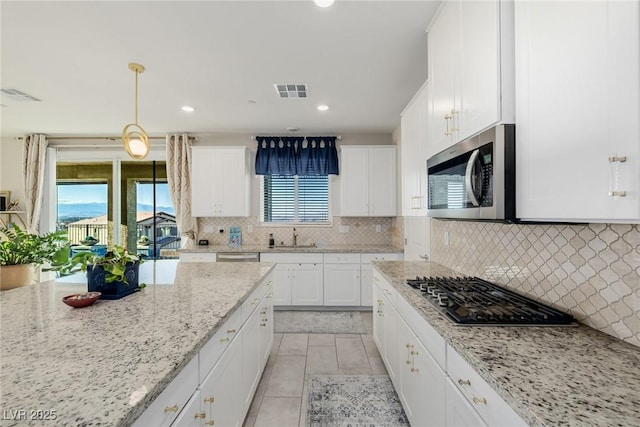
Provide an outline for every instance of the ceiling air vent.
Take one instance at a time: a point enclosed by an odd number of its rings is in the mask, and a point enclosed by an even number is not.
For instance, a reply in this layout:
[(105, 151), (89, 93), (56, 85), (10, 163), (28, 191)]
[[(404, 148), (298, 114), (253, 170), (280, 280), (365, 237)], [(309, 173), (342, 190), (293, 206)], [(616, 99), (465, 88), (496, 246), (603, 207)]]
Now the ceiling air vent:
[(0, 95), (5, 98), (15, 101), (28, 102), (40, 102), (41, 100), (35, 97), (16, 89), (0, 89)]
[(306, 98), (308, 93), (308, 89), (306, 84), (274, 84), (275, 89), (280, 98)]

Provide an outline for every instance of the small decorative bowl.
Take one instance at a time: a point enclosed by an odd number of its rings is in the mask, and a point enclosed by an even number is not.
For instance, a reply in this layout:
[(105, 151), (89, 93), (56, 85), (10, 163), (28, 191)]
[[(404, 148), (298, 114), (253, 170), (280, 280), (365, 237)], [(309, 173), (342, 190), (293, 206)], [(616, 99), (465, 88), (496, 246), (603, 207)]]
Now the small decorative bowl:
[(87, 292), (65, 296), (62, 300), (65, 304), (76, 308), (80, 308), (85, 307), (91, 305), (100, 298), (101, 294), (100, 292)]

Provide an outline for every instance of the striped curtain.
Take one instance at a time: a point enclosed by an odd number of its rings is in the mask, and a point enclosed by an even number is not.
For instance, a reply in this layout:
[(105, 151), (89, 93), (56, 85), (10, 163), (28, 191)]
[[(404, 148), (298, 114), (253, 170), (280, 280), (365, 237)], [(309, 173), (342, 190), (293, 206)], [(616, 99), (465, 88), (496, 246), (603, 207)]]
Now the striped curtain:
[(39, 220), (43, 197), (46, 153), (48, 142), (45, 134), (32, 134), (25, 137), (23, 149), (23, 182), (25, 191), (26, 229), (29, 233), (39, 234)]

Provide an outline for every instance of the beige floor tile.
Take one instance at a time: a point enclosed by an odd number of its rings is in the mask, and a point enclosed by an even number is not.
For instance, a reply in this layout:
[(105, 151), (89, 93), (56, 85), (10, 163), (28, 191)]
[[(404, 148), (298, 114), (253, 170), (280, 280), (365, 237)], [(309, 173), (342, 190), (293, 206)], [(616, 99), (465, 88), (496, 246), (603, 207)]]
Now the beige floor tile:
[(338, 338), (355, 338), (359, 337), (364, 334), (335, 334), (335, 337)]
[(256, 418), (255, 414), (254, 416), (248, 415), (245, 419), (243, 425), (243, 427), (254, 427), (256, 419)]
[(353, 368), (366, 367), (370, 369), (368, 357), (362, 340), (359, 335), (355, 338), (347, 337), (336, 337), (336, 346), (338, 361), (338, 366), (340, 369), (347, 368)]
[(328, 346), (335, 347), (335, 338), (333, 334), (309, 334), (309, 338), (308, 345), (309, 347), (316, 346)]
[(362, 339), (364, 346), (366, 352), (369, 357), (380, 357), (380, 356), (379, 352), (372, 335), (362, 335), (361, 339)]
[(339, 367), (338, 372), (339, 375), (373, 375), (372, 369), (370, 367), (368, 364), (357, 367)]
[(267, 365), (264, 370), (262, 376), (256, 389), (256, 391), (247, 415), (248, 417), (252, 416), (256, 416), (258, 411), (261, 404), (262, 399), (265, 393), (270, 376), (272, 371), (273, 365), (275, 362), (275, 357), (270, 357), (270, 361), (273, 358), (272, 366)]
[(338, 375), (338, 365), (336, 351), (336, 347), (320, 346), (310, 347), (307, 354), (306, 367), (306, 374), (309, 375), (317, 374), (334, 375)]
[(373, 316), (372, 311), (362, 311), (361, 313), (360, 311), (361, 319), (362, 321), (368, 334), (372, 334), (373, 330)]
[(278, 352), (278, 356), (305, 356), (307, 352), (308, 340), (308, 334), (297, 334), (289, 333), (283, 335), (282, 341), (280, 344)]
[(275, 356), (278, 352), (282, 340), (283, 334), (281, 333), (276, 333), (275, 335), (274, 333), (274, 338), (271, 351), (271, 355)]
[(369, 356), (369, 361), (373, 376), (374, 375), (387, 375), (387, 372), (383, 362), (381, 358), (379, 357), (373, 357)]
[(281, 356), (279, 355), (276, 360), (265, 391), (265, 397), (301, 397), (304, 378), (306, 357), (304, 356)]
[(294, 427), (298, 425), (300, 420), (301, 398), (264, 397), (263, 401), (255, 421), (255, 427), (282, 427), (289, 426)]

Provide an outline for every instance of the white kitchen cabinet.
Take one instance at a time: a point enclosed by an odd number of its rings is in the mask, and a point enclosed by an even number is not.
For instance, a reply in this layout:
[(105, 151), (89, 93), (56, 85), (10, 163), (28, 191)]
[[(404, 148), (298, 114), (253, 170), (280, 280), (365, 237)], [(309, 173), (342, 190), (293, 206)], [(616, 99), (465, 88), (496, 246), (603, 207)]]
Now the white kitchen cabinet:
[(206, 414), (201, 408), (201, 401), (200, 390), (196, 390), (196, 391), (175, 420), (171, 425), (173, 427), (203, 427)]
[(397, 168), (396, 161), (396, 146), (342, 146), (341, 152), (340, 199), (340, 216), (379, 216), (390, 217), (396, 215), (396, 172)]
[(242, 363), (241, 396), (244, 397), (242, 404), (242, 410), (248, 410), (252, 400), (254, 392), (260, 379), (262, 358), (262, 352), (260, 340), (262, 325), (264, 316), (258, 311), (254, 311), (253, 315), (246, 322), (242, 332), (242, 351), (241, 355)]
[(138, 427), (155, 426), (169, 426), (177, 417), (180, 412), (190, 399), (198, 385), (198, 358), (197, 356), (192, 359), (140, 416), (133, 425)]
[(404, 233), (404, 259), (407, 261), (413, 261), (428, 260), (430, 253), (430, 218), (425, 216), (419, 217), (413, 217), (409, 216), (404, 218), (404, 225), (403, 229)]
[(273, 262), (278, 263), (274, 269), (273, 284), (273, 304), (277, 306), (297, 305), (304, 306), (314, 305), (322, 306), (324, 301), (323, 282), (323, 254), (286, 253), (262, 253), (261, 260), (265, 262)]
[(369, 307), (373, 305), (373, 268), (371, 262), (376, 261), (397, 261), (403, 259), (403, 253), (362, 253), (361, 258), (361, 306), (367, 306)]
[(445, 387), (446, 375), (432, 356), (400, 316), (397, 322), (398, 351), (401, 356), (399, 362), (399, 388), (398, 393), (401, 399), (411, 425), (422, 426), (445, 426)]
[(484, 421), (487, 425), (499, 427), (518, 427), (527, 425), (522, 419), (480, 376), (449, 344), (446, 351), (447, 357), (447, 365), (446, 370), (454, 385), (472, 407)]
[(463, 396), (450, 378), (447, 378), (445, 385), (446, 419), (446, 426), (465, 427), (483, 427), (487, 425), (471, 405), (467, 399)]
[(430, 95), (428, 128), (431, 137), (429, 142), (438, 152), (499, 122), (511, 123), (515, 120), (513, 102), (514, 97), (513, 78), (513, 10), (511, 2), (498, 0), (477, 2), (451, 0), (444, 2), (428, 29), (428, 43), (429, 89)]
[(426, 216), (427, 193), (426, 195), (427, 174), (426, 160), (435, 153), (429, 151), (428, 118), (428, 111), (429, 103), (427, 82), (416, 94), (401, 114), (401, 142), (400, 146), (402, 190), (402, 215), (406, 217), (411, 216)]
[(189, 252), (179, 252), (179, 260), (182, 262), (217, 262), (217, 254), (209, 252), (205, 253)]
[(388, 374), (397, 389), (398, 388), (399, 356), (397, 330), (398, 318), (398, 314), (395, 307), (397, 295), (396, 290), (387, 283), (374, 272), (374, 320), (373, 324), (374, 332), (374, 337)]
[(199, 146), (192, 148), (192, 174), (191, 178), (192, 198), (192, 216), (197, 217), (250, 217), (250, 182), (251, 168), (248, 162), (247, 147), (221, 147)]
[(361, 306), (361, 281), (360, 254), (324, 254), (324, 306)]
[(260, 342), (260, 353), (261, 367), (260, 374), (266, 364), (272, 348), (274, 336), (273, 293), (269, 286), (267, 292), (259, 308), (260, 324), (260, 334), (259, 338)]
[[(519, 1), (515, 3), (516, 83), (517, 92), (516, 107), (518, 120), (516, 128), (517, 155), (517, 217), (528, 220), (637, 223), (640, 219), (640, 65), (640, 4), (636, 1), (602, 1), (551, 2)], [(615, 161), (615, 157), (626, 157), (626, 161)]]

